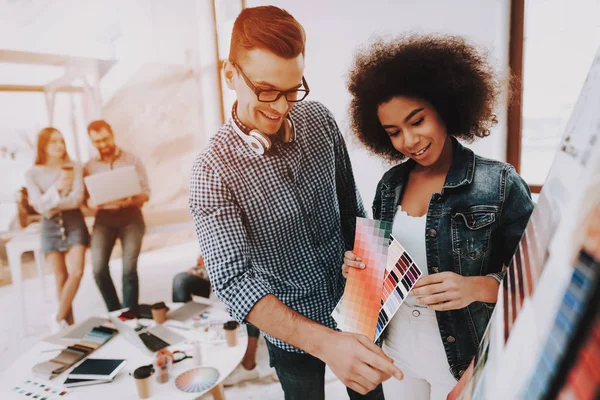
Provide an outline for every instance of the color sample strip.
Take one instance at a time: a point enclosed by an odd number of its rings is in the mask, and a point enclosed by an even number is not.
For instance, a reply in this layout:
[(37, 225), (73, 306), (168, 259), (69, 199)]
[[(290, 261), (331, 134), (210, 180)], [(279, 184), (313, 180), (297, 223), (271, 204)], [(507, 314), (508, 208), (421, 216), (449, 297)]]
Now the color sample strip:
[(423, 275), (421, 270), (414, 262), (410, 256), (398, 242), (390, 234), (390, 243), (386, 267), (386, 274), (383, 281), (383, 286), (381, 304), (375, 334), (376, 341), (402, 304), (409, 293), (415, 285), (418, 279)]
[(504, 343), (507, 341), (513, 326), (520, 311), (525, 298), (532, 296), (541, 272), (542, 266), (545, 261), (538, 251), (537, 237), (535, 233), (535, 222), (539, 215), (531, 218), (522, 238), (518, 245), (506, 274), (502, 287), (504, 299)]
[(600, 315), (597, 315), (593, 327), (590, 331), (584, 344), (580, 350), (576, 361), (567, 378), (566, 384), (562, 389), (559, 398), (582, 399), (595, 399), (600, 393), (600, 368), (597, 367), (600, 365)]
[(585, 305), (589, 302), (600, 270), (600, 264), (582, 250), (575, 268), (559, 309), (551, 332), (545, 345), (533, 376), (526, 389), (527, 397), (532, 399), (545, 398), (551, 383), (557, 372), (560, 364), (565, 356), (565, 352), (573, 336), (582, 317)]
[(332, 315), (342, 330), (355, 333), (359, 333), (373, 339), (375, 334), (379, 312), (381, 305), (383, 281), (388, 251), (388, 246), (392, 224), (388, 222), (362, 218), (357, 218), (356, 233), (353, 252), (362, 259), (366, 266), (363, 270), (351, 268), (348, 275), (343, 298), (337, 306)]

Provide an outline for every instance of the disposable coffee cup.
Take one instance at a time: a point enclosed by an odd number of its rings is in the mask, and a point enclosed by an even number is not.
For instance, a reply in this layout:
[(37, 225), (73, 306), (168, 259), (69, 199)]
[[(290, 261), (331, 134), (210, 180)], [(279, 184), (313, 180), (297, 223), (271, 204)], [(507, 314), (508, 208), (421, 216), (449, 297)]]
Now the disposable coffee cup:
[(237, 340), (239, 323), (236, 321), (229, 321), (224, 323), (223, 327), (226, 341), (229, 347), (233, 347), (237, 345)]
[(162, 302), (152, 305), (151, 309), (152, 313), (153, 319), (157, 324), (163, 324), (167, 319), (167, 313), (170, 309)]
[(153, 384), (152, 376), (154, 372), (154, 369), (152, 365), (147, 365), (139, 367), (135, 370), (133, 374), (136, 384), (138, 395), (140, 399), (145, 399), (151, 397), (152, 394)]

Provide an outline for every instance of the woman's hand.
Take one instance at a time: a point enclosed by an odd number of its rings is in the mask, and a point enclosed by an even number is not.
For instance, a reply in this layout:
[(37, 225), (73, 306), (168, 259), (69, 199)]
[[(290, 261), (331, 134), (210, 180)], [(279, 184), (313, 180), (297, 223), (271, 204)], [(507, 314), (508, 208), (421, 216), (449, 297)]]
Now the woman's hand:
[(63, 193), (69, 192), (72, 188), (74, 181), (74, 179), (72, 171), (69, 171), (61, 170), (59, 177), (55, 184), (56, 189), (60, 192)]
[(475, 301), (490, 302), (495, 302), (499, 284), (494, 278), (485, 276), (465, 277), (453, 272), (442, 272), (435, 274), (426, 276), (418, 280), (410, 295), (423, 296), (416, 300), (418, 304), (426, 305), (431, 309), (437, 311), (443, 311), (461, 309), (468, 306)]
[(365, 265), (359, 257), (355, 255), (352, 251), (346, 251), (344, 255), (344, 262), (342, 266), (342, 274), (346, 279), (349, 272), (350, 267), (354, 268), (363, 269), (365, 268)]

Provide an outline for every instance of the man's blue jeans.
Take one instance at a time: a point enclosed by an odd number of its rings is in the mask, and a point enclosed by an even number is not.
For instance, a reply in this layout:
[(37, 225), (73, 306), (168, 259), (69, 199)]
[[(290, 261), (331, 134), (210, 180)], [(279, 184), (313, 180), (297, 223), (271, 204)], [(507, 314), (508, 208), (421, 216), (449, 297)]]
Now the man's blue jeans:
[[(278, 377), (285, 395), (285, 400), (325, 400), (324, 380), (325, 372), (325, 363), (319, 359), (307, 353), (295, 353), (284, 350), (266, 341), (269, 353), (270, 365), (275, 368)], [(350, 400), (384, 400), (384, 396), (381, 384), (376, 388), (364, 396), (348, 388), (347, 389)]]
[[(145, 231), (145, 224), (141, 210), (136, 207), (130, 207), (117, 210), (99, 210), (96, 216), (91, 239), (91, 250), (94, 278), (109, 311), (138, 306), (139, 288), (139, 283), (137, 271), (137, 263), (140, 252)], [(117, 239), (121, 241), (123, 270), (122, 276), (123, 296), (123, 305), (119, 300), (116, 290), (110, 275), (109, 266), (109, 260)]]

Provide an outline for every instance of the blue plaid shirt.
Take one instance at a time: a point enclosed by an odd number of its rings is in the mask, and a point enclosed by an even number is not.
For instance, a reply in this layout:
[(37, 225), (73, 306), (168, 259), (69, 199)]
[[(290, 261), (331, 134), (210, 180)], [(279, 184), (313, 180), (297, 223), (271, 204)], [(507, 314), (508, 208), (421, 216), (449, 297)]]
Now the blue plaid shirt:
[[(344, 250), (353, 248), (356, 217), (366, 215), (356, 187), (344, 140), (331, 113), (320, 103), (307, 101), (297, 103), (290, 112), (296, 131), (296, 140), (291, 143), (274, 142), (270, 151), (263, 155), (255, 154), (235, 132), (230, 119), (211, 139), (205, 152), (198, 156), (192, 170), (189, 206), (194, 219), (200, 247), (215, 293), (227, 306), (232, 317), (243, 323), (251, 308), (264, 296), (271, 293), (293, 310), (328, 327), (336, 328), (331, 313), (343, 292), (345, 282), (341, 274)], [(287, 351), (298, 352), (303, 351), (266, 334), (270, 342)]]

